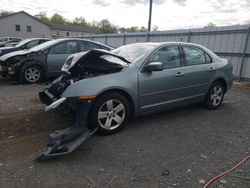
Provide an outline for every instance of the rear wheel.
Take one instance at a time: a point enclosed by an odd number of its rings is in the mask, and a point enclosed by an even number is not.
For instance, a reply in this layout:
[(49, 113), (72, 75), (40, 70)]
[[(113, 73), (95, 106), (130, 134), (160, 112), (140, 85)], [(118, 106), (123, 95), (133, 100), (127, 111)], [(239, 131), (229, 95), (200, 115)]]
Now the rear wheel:
[(205, 100), (205, 104), (207, 108), (212, 110), (216, 109), (221, 105), (222, 101), (223, 101), (225, 88), (223, 84), (222, 83), (217, 81), (218, 82), (214, 82), (211, 86)]
[(42, 81), (44, 77), (43, 71), (39, 66), (33, 65), (29, 65), (31, 66), (25, 66), (21, 69), (21, 73), (20, 78), (21, 76), (21, 82), (26, 83), (36, 83)]
[(103, 95), (99, 98), (97, 98), (92, 107), (90, 112), (89, 119), (90, 122), (93, 127), (98, 127), (98, 132), (100, 133), (111, 134), (119, 131), (124, 127), (126, 122), (129, 118), (129, 104), (126, 98), (122, 95), (118, 93), (111, 93)]

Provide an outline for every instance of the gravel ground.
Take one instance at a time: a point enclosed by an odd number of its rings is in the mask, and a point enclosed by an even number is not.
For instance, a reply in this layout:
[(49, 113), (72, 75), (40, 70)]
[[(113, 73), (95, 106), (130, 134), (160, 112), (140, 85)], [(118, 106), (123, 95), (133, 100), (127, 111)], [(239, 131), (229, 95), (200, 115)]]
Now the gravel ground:
[[(169, 188), (173, 187), (190, 188), (204, 187), (204, 183), (222, 171), (228, 168), (248, 155), (250, 151), (249, 141), (250, 131), (250, 90), (238, 89), (233, 89), (226, 95), (222, 107), (215, 111), (209, 111), (197, 105), (190, 106), (161, 113), (137, 119), (131, 120), (123, 131), (115, 135), (103, 136), (94, 135), (72, 154), (46, 162), (39, 163), (34, 160), (37, 155), (46, 148), (46, 142), (51, 131), (72, 125), (73, 120), (71, 116), (62, 114), (58, 112), (45, 112), (37, 97), (37, 92), (43, 88), (43, 84), (26, 85), (8, 84), (5, 80), (0, 78), (0, 188), (11, 187), (85, 187), (160, 187)], [(250, 177), (250, 162), (246, 162), (233, 172), (214, 183), (211, 187), (230, 187), (250, 188), (250, 180), (231, 176), (236, 176)]]

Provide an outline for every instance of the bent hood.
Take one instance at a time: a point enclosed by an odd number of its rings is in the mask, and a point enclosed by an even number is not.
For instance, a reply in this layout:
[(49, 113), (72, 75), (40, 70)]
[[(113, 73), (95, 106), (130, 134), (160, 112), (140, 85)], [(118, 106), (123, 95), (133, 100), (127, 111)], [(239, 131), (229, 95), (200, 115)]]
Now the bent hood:
[(23, 55), (25, 55), (31, 52), (27, 50), (18, 50), (20, 51), (16, 51), (14, 52), (8, 53), (0, 57), (0, 61), (4, 61), (14, 56)]
[(132, 63), (123, 57), (108, 51), (100, 49), (93, 49), (91, 50), (74, 54), (70, 55), (65, 62), (62, 68), (62, 71), (68, 72), (74, 68), (76, 64), (81, 64), (89, 68), (97, 69), (101, 70), (101, 69), (105, 70), (106, 69), (110, 69), (110, 67), (114, 67), (114, 64), (124, 67), (120, 64), (114, 61), (111, 61), (107, 59), (103, 58), (99, 58), (104, 55), (111, 57), (115, 57), (119, 59), (125, 64), (129, 64)]

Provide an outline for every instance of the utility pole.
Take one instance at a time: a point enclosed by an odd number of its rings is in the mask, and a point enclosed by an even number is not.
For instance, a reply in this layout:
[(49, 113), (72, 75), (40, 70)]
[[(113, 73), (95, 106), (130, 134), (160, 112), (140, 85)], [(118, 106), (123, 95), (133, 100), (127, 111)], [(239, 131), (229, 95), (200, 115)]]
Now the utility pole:
[(151, 30), (151, 22), (152, 8), (153, 0), (150, 0), (149, 12), (149, 16), (148, 27), (148, 32), (152, 31)]

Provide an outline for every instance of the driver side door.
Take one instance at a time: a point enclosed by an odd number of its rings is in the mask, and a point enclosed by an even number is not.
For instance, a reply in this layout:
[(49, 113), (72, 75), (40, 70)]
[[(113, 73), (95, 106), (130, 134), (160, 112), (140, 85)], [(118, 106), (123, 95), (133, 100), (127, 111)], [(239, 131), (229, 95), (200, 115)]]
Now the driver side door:
[(180, 54), (180, 50), (179, 46), (176, 45), (172, 46), (166, 46), (159, 49), (150, 57), (148, 62), (144, 64), (144, 68), (148, 63), (153, 62), (159, 62), (163, 63), (163, 71), (153, 71), (151, 72), (142, 70), (139, 74), (139, 92), (140, 106), (140, 110), (142, 114), (147, 112), (156, 111), (170, 107), (179, 103), (182, 99), (186, 97), (185, 89), (186, 87), (186, 68), (182, 66), (182, 59)]

